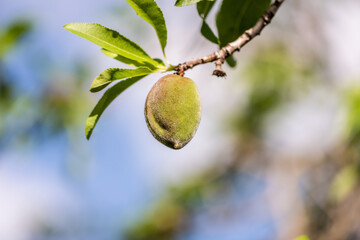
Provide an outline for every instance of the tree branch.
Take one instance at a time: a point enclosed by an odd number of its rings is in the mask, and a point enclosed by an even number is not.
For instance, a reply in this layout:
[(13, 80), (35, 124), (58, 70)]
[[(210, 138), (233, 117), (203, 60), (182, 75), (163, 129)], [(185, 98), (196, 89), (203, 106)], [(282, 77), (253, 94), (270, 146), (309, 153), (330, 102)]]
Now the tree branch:
[(220, 77), (226, 76), (226, 73), (223, 71), (222, 66), (226, 58), (233, 54), (234, 52), (239, 51), (245, 45), (255, 37), (260, 34), (263, 29), (269, 24), (274, 16), (281, 5), (285, 0), (276, 0), (267, 10), (257, 22), (255, 26), (245, 31), (239, 38), (217, 51), (207, 56), (191, 60), (181, 64), (177, 65), (175, 68), (177, 74), (183, 76), (185, 71), (194, 67), (195, 66), (215, 61), (216, 68), (213, 72), (213, 75)]

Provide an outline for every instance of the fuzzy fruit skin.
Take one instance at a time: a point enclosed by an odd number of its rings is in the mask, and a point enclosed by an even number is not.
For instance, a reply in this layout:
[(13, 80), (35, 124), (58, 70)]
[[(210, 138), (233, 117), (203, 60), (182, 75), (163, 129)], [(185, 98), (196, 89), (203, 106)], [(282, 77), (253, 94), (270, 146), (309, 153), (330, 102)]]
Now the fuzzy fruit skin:
[(199, 92), (195, 84), (191, 79), (172, 74), (164, 76), (157, 81), (148, 94), (145, 105), (145, 116), (148, 128), (154, 137), (163, 144), (174, 149), (180, 149), (186, 145), (194, 136), (198, 127), (201, 117), (201, 105)]

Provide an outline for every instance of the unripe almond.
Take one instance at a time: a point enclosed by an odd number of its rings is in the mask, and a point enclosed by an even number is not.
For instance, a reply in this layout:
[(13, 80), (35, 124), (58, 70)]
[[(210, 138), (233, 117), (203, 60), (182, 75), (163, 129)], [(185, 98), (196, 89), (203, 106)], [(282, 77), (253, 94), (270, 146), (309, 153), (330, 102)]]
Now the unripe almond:
[(157, 81), (148, 94), (145, 105), (145, 116), (148, 127), (153, 136), (162, 143), (171, 148), (175, 149), (179, 149), (185, 146), (193, 137), (198, 127), (201, 117), (201, 109), (200, 96), (197, 88), (195, 84), (191, 79), (177, 75), (166, 75)]

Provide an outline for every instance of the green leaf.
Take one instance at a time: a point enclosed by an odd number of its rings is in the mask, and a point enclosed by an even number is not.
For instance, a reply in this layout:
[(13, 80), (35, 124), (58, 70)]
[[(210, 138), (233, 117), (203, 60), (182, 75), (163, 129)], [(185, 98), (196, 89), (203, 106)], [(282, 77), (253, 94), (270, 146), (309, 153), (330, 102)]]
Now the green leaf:
[(195, 4), (202, 1), (215, 1), (213, 0), (177, 0), (175, 4), (175, 6), (180, 7), (186, 6), (190, 5)]
[(167, 30), (164, 17), (162, 12), (155, 1), (153, 0), (127, 0), (128, 3), (133, 7), (137, 14), (141, 17), (151, 25), (152, 25), (155, 30), (161, 45), (161, 46), (165, 57), (165, 49), (167, 42)]
[(248, 29), (254, 26), (257, 21), (262, 15), (269, 6), (271, 1), (269, 0), (223, 0), (221, 7), (217, 15), (216, 19), (216, 23), (218, 31), (220, 43), (220, 48), (231, 42), (235, 40)]
[[(146, 63), (141, 63), (135, 60), (130, 59), (122, 56), (118, 54), (116, 54), (106, 49), (102, 48), (101, 51), (106, 55), (109, 57), (117, 60), (128, 65), (136, 67), (146, 66)], [(152, 66), (151, 64), (150, 66)]]
[(135, 43), (113, 30), (105, 27), (99, 24), (93, 23), (71, 23), (65, 25), (64, 28), (69, 31), (94, 43), (114, 53), (119, 55), (139, 62), (142, 64), (148, 63), (157, 67), (158, 63), (151, 58), (142, 48)]
[(163, 66), (158, 68), (160, 69), (162, 68), (165, 69), (163, 70), (168, 69), (165, 65), (163, 61), (161, 59), (155, 58), (154, 59), (157, 63), (158, 61), (159, 66)]
[(103, 48), (104, 49), (101, 49), (102, 52), (109, 57), (114, 59), (131, 66), (138, 67), (146, 67), (153, 70), (158, 69), (166, 69), (166, 67), (162, 60), (158, 59), (152, 59), (158, 63), (158, 67), (157, 65), (156, 67), (148, 63), (141, 63), (135, 60), (130, 59), (114, 53), (108, 50)]
[(85, 128), (85, 134), (87, 139), (89, 139), (100, 117), (104, 111), (116, 97), (129, 87), (141, 79), (146, 76), (140, 76), (138, 77), (130, 78), (120, 82), (116, 84), (112, 87), (107, 90), (98, 102), (90, 114), (86, 121)]
[(104, 71), (98, 76), (94, 79), (90, 89), (91, 92), (97, 92), (103, 89), (108, 85), (114, 81), (123, 79), (128, 78), (140, 76), (147, 75), (153, 72), (155, 72), (150, 69), (145, 67), (138, 67), (140, 68), (133, 69), (129, 69), (111, 68)]
[(231, 56), (229, 56), (225, 59), (227, 63), (230, 67), (235, 67), (237, 63), (232, 54)]
[(202, 35), (208, 40), (211, 42), (215, 43), (216, 44), (220, 44), (220, 42), (216, 35), (214, 34), (212, 30), (204, 20), (202, 23), (201, 30), (200, 30)]
[(197, 3), (197, 9), (199, 16), (205, 20), (206, 19), (208, 14), (211, 10), (213, 6), (216, 1), (217, 0), (212, 0), (214, 1), (201, 1)]
[(206, 39), (216, 44), (220, 44), (218, 37), (216, 36), (210, 27), (206, 22), (206, 18), (213, 6), (215, 2), (216, 1), (202, 1), (197, 3), (197, 10), (199, 15), (203, 20), (200, 32)]

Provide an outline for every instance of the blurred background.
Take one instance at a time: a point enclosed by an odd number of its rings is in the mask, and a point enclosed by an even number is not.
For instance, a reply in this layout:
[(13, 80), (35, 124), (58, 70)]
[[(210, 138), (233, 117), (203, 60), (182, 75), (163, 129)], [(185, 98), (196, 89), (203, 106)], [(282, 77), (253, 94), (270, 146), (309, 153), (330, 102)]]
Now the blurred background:
[[(235, 55), (237, 66), (232, 69), (224, 66), (228, 76), (224, 79), (211, 76), (214, 64), (202, 65), (186, 72), (186, 76), (192, 78), (198, 86), (202, 100), (202, 121), (194, 138), (183, 150), (175, 151), (167, 148), (155, 140), (147, 129), (143, 112), (146, 95), (161, 74), (153, 74), (130, 87), (114, 101), (102, 116), (89, 142), (84, 135), (85, 120), (102, 93), (93, 94), (88, 91), (92, 80), (105, 68), (125, 66), (102, 54), (99, 47), (64, 30), (62, 25), (72, 22), (96, 22), (116, 30), (139, 44), (153, 57), (161, 57), (161, 51), (154, 31), (131, 8), (126, 1), (105, 0), (51, 1), (1, 0), (0, 9), (0, 240), (7, 240), (101, 240), (125, 239), (248, 240), (288, 240), (304, 234), (312, 239), (353, 240), (360, 239), (360, 47), (360, 2), (356, 0), (331, 1), (286, 1), (270, 25), (255, 39)], [(157, 0), (164, 13), (168, 29), (167, 57), (173, 65), (214, 52), (217, 47), (203, 38), (199, 32), (201, 21), (194, 6), (179, 8), (173, 6), (175, 1)], [(207, 19), (213, 28), (217, 4)]]

